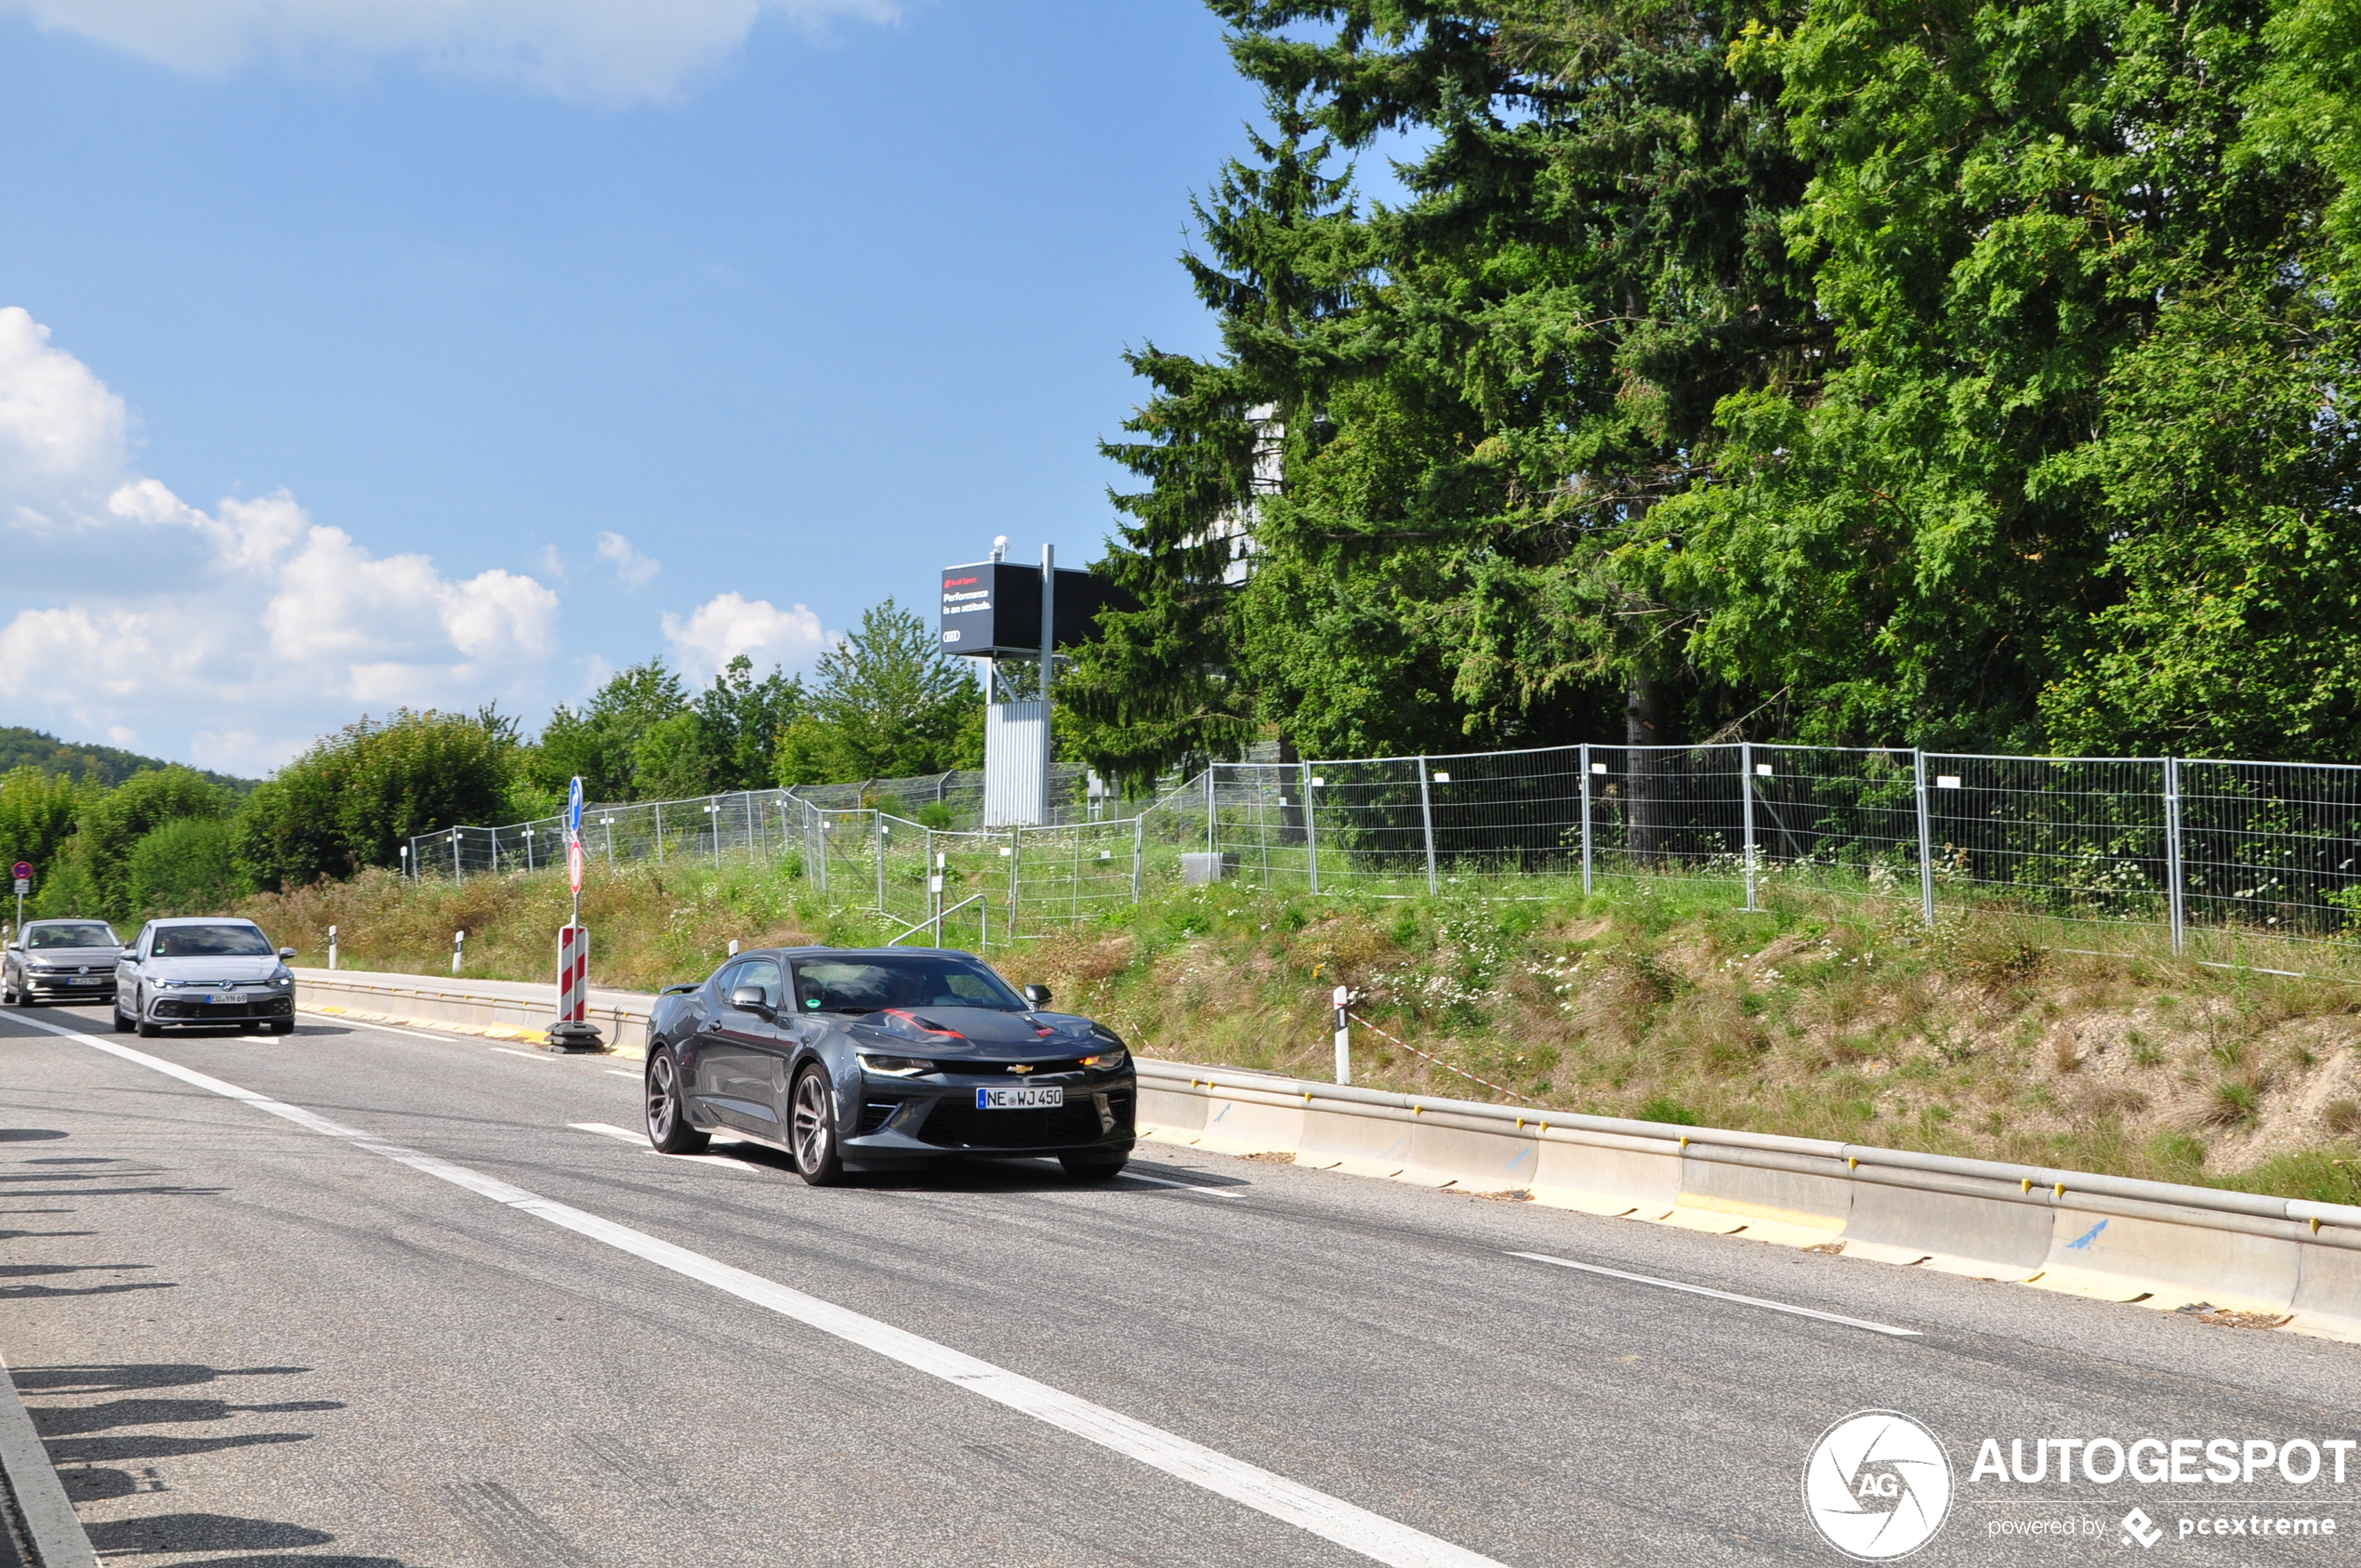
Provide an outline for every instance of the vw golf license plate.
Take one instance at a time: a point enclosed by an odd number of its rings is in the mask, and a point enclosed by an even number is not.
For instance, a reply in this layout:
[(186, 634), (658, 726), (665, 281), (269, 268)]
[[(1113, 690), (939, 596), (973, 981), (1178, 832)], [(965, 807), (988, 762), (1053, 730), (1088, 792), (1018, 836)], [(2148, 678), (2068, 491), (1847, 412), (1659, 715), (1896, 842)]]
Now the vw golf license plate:
[(1059, 1087), (981, 1087), (976, 1090), (976, 1107), (981, 1110), (1053, 1108), (1063, 1105), (1063, 1088)]

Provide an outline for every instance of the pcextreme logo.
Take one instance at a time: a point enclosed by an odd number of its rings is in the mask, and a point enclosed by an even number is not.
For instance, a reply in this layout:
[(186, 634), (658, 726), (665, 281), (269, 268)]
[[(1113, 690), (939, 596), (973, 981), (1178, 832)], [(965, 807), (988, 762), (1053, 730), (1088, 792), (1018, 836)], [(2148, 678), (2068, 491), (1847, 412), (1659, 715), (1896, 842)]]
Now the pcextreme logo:
[(1931, 1540), (1942, 1525), (1951, 1500), (1953, 1478), (1948, 1457), (1934, 1436), (1917, 1421), (1892, 1410), (1866, 1410), (1842, 1417), (1821, 1433), (1807, 1460), (1803, 1480), (1804, 1507), (1820, 1533), (1835, 1549), (1859, 1561), (1890, 1561), (1909, 1555)]

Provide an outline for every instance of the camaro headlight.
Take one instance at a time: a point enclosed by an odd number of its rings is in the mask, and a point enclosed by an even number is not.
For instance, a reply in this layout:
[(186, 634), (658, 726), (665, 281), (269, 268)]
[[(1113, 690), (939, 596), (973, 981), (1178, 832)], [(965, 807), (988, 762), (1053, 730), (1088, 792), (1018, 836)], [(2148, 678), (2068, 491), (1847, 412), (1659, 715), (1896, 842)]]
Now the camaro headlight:
[(1118, 1070), (1128, 1064), (1129, 1058), (1126, 1048), (1118, 1045), (1103, 1048), (1096, 1054), (1080, 1058), (1083, 1067), (1107, 1071)]
[(884, 1075), (907, 1077), (935, 1072), (935, 1062), (924, 1059), (861, 1053), (858, 1060), (864, 1071)]

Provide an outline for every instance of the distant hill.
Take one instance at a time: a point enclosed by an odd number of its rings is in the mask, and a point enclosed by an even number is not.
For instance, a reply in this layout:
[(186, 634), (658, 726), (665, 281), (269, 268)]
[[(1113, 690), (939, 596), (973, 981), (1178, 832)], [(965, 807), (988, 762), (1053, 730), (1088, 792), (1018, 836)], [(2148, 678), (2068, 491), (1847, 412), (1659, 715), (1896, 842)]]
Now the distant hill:
[[(63, 743), (48, 733), (22, 727), (0, 727), (0, 772), (28, 764), (52, 773), (64, 773), (78, 781), (92, 777), (111, 786), (137, 772), (161, 770), (170, 765), (165, 760), (105, 746)], [(206, 779), (242, 794), (253, 790), (257, 781), (199, 770)]]

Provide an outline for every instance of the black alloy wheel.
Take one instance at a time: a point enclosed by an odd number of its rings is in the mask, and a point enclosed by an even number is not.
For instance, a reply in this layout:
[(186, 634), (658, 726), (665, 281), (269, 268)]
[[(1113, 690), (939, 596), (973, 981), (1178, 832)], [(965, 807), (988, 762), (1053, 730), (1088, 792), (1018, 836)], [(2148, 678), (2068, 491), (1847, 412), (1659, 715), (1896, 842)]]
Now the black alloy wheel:
[(112, 1010), (113, 1032), (118, 1034), (130, 1033), (134, 1027), (133, 1021), (124, 1012), (119, 994), (114, 1000)]
[(284, 1021), (270, 1021), (265, 1023), (266, 1032), (274, 1035), (286, 1035), (294, 1034), (295, 1024), (291, 1019)]
[(645, 1079), (646, 1101), (645, 1111), (646, 1129), (653, 1148), (666, 1154), (690, 1154), (703, 1152), (709, 1144), (709, 1136), (690, 1125), (681, 1090), (679, 1064), (669, 1049), (659, 1045), (651, 1054)]
[(825, 1073), (818, 1064), (807, 1065), (798, 1078), (791, 1102), (791, 1152), (798, 1173), (809, 1185), (824, 1186), (841, 1182), (844, 1172), (838, 1147), (835, 1097)]
[(1105, 1179), (1114, 1178), (1125, 1168), (1130, 1156), (1128, 1151), (1084, 1151), (1060, 1154), (1060, 1162), (1068, 1175), (1076, 1179)]

